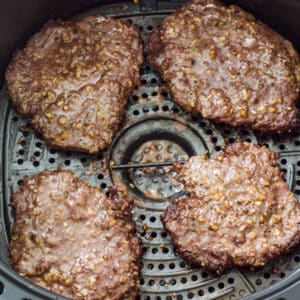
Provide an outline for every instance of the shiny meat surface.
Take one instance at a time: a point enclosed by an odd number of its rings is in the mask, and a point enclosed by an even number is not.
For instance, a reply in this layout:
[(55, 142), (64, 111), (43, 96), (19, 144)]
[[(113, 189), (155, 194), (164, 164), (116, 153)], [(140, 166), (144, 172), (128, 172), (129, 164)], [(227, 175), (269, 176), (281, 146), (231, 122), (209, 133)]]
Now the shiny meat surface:
[(155, 30), (147, 45), (149, 61), (161, 72), (163, 77), (168, 83), (172, 94), (176, 102), (191, 113), (200, 113), (208, 119), (233, 125), (245, 125), (263, 132), (278, 132), (290, 130), (296, 125), (296, 102), (299, 97), (300, 68), (298, 55), (291, 43), (252, 16), (236, 6), (225, 6), (214, 0), (196, 0), (189, 2), (180, 9), (166, 18), (160, 27)]
[(112, 143), (112, 139), (120, 124), (126, 103), (134, 87), (139, 81), (139, 67), (143, 60), (142, 45), (138, 28), (120, 20), (99, 16), (90, 16), (78, 21), (53, 21), (46, 24), (41, 31), (33, 36), (28, 43), (26, 48), (16, 53), (6, 72), (6, 78), (10, 97), (20, 113), (33, 118), (33, 125), (50, 145), (57, 147), (93, 153), (102, 150)]
[(36, 283), (52, 291), (73, 299), (98, 299), (114, 300), (121, 299), (135, 299), (138, 291), (138, 282), (140, 266), (138, 261), (141, 255), (139, 240), (134, 234), (134, 225), (132, 221), (130, 212), (133, 201), (114, 191), (108, 198), (98, 188), (90, 187), (84, 181), (80, 181), (71, 171), (45, 171), (23, 182), (18, 192), (12, 195), (11, 200), (15, 218), (13, 233), (9, 246), (12, 266), (21, 274)]
[(182, 256), (189, 261), (221, 275), (229, 267), (233, 265), (239, 266), (262, 267), (271, 259), (288, 252), (300, 242), (300, 207), (294, 194), (288, 190), (288, 185), (281, 177), (280, 170), (276, 165), (277, 154), (267, 149), (254, 144), (238, 142), (227, 147), (215, 157), (209, 159), (199, 156), (192, 157), (185, 165), (177, 165), (179, 172), (179, 180), (182, 181), (189, 196), (185, 198), (181, 198), (170, 204), (163, 216), (163, 221), (167, 230), (171, 234), (173, 242)]

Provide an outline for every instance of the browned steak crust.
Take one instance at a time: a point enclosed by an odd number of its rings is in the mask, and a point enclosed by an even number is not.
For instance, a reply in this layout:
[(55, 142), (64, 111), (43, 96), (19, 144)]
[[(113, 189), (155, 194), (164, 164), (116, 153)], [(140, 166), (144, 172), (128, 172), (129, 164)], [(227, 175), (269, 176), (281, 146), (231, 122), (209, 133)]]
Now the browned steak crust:
[(300, 67), (298, 54), (293, 47), (291, 43), (252, 16), (236, 6), (225, 6), (214, 0), (195, 0), (189, 2), (180, 9), (166, 18), (160, 27), (155, 30), (147, 45), (148, 57), (151, 63), (161, 71), (163, 77), (168, 83), (175, 100), (185, 109), (192, 113), (201, 113), (205, 118), (233, 125), (245, 125), (264, 132), (275, 132), (289, 130), (295, 126), (297, 113), (296, 102), (299, 96)]
[(71, 171), (45, 171), (22, 183), (19, 192), (12, 195), (11, 202), (14, 211), (15, 221), (12, 237), (9, 246), (12, 266), (20, 273), (34, 282), (52, 291), (73, 299), (104, 299), (108, 300), (127, 299), (135, 299), (138, 291), (139, 263), (138, 261), (141, 255), (139, 240), (134, 234), (134, 225), (132, 221), (130, 212), (133, 201), (115, 192), (109, 197), (105, 196), (98, 188), (91, 187), (85, 182), (78, 179)]
[(113, 137), (119, 126), (125, 106), (134, 87), (139, 81), (139, 67), (143, 60), (142, 45), (138, 28), (116, 19), (108, 18), (99, 16), (90, 16), (78, 21), (64, 21), (50, 22), (38, 33), (31, 38), (26, 47), (15, 55), (6, 72), (6, 78), (11, 99), (21, 114), (33, 118), (33, 125), (43, 136), (48, 143), (55, 147), (64, 148), (93, 153), (100, 151), (110, 145)]
[(240, 266), (262, 267), (271, 259), (289, 251), (300, 242), (300, 208), (296, 198), (289, 190), (287, 184), (281, 177), (280, 170), (276, 165), (277, 154), (267, 149), (254, 144), (246, 143), (236, 143), (223, 150), (218, 156), (207, 160), (203, 157), (199, 156), (192, 157), (184, 166), (178, 166), (180, 179), (184, 184), (189, 196), (185, 198), (180, 198), (168, 207), (162, 218), (166, 228), (178, 250), (184, 258), (193, 263), (219, 274), (223, 273), (225, 269), (233, 265)]

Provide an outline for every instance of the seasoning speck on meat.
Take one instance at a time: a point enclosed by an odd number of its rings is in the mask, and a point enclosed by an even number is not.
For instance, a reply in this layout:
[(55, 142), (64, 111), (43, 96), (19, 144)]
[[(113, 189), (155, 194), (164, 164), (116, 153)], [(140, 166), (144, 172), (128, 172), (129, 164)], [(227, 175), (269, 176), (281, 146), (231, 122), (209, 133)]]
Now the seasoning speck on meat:
[(24, 49), (16, 53), (6, 72), (6, 78), (10, 96), (21, 115), (32, 118), (32, 123), (35, 129), (40, 132), (45, 140), (51, 145), (55, 147), (91, 153), (99, 152), (111, 144), (114, 135), (118, 129), (121, 121), (125, 106), (134, 87), (139, 81), (139, 68), (143, 60), (142, 45), (138, 28), (123, 21), (98, 15), (87, 17), (78, 21), (52, 21), (46, 24), (43, 29), (32, 37)]
[(203, 117), (214, 121), (230, 124), (234, 126), (244, 125), (263, 132), (277, 132), (288, 131), (295, 127), (297, 119), (296, 101), (299, 97), (300, 67), (298, 54), (291, 43), (252, 16), (236, 6), (225, 6), (215, 0), (195, 0), (188, 3), (165, 19), (160, 27), (155, 30), (148, 43), (148, 57), (151, 63), (161, 72), (163, 77), (168, 83), (175, 101), (186, 110), (194, 114), (201, 113)]
[(277, 154), (265, 148), (249, 143), (238, 142), (226, 148), (217, 156), (207, 160), (200, 156), (193, 157), (184, 165), (178, 165), (180, 182), (182, 181), (189, 196), (178, 199), (168, 207), (162, 218), (166, 228), (179, 252), (186, 260), (220, 275), (230, 266), (247, 266), (255, 268), (263, 266), (270, 260), (288, 252), (300, 242), (300, 207), (294, 194), (289, 191), (287, 183), (281, 178), (280, 170), (276, 165)]
[(45, 171), (23, 182), (19, 191), (12, 195), (11, 204), (14, 212), (15, 220), (13, 231), (9, 247), (12, 265), (19, 273), (41, 286), (71, 299), (86, 300), (99, 299), (103, 300), (136, 299), (138, 291), (138, 282), (140, 266), (138, 261), (141, 256), (141, 250), (139, 241), (135, 234), (134, 224), (130, 212), (133, 202), (114, 190), (108, 198), (97, 188), (91, 187), (85, 182), (79, 180), (71, 171), (60, 171)]

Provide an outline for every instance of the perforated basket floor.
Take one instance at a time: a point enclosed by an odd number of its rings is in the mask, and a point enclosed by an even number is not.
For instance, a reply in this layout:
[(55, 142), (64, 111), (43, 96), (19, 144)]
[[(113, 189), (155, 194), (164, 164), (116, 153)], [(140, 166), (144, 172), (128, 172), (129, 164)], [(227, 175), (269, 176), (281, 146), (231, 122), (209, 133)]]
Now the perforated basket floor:
[[(184, 112), (174, 103), (158, 73), (145, 63), (141, 70), (141, 85), (135, 89), (126, 112), (126, 125), (120, 130), (111, 148), (104, 152), (93, 156), (67, 151), (58, 151), (49, 147), (45, 143), (32, 129), (29, 120), (21, 119), (10, 104), (5, 87), (1, 94), (0, 109), (3, 119), (1, 130), (3, 135), (2, 150), (3, 184), (1, 188), (3, 195), (1, 203), (2, 227), (0, 233), (1, 259), (8, 264), (7, 244), (13, 222), (9, 201), (10, 194), (16, 191), (21, 181), (25, 178), (46, 169), (62, 168), (74, 171), (82, 178), (106, 192), (111, 185), (125, 185), (137, 199), (133, 213), (137, 231), (143, 242), (144, 257), (140, 282), (141, 286), (140, 299), (151, 300), (170, 299), (237, 299), (276, 285), (280, 281), (289, 280), (291, 274), (295, 274), (300, 265), (300, 248), (289, 256), (283, 257), (259, 271), (235, 269), (220, 277), (214, 277), (210, 274), (192, 266), (181, 259), (172, 245), (170, 238), (163, 228), (159, 217), (167, 203), (180, 194), (182, 187), (176, 180), (176, 175), (171, 167), (164, 167), (118, 171), (111, 171), (110, 165), (132, 162), (136, 163), (172, 160), (186, 160), (190, 155), (200, 154), (207, 150), (210, 155), (220, 150), (223, 145), (231, 143), (238, 139), (264, 144), (281, 154), (279, 162), (286, 175), (286, 179), (291, 189), (300, 197), (300, 133), (278, 139), (265, 136), (256, 136), (248, 129), (233, 130), (231, 127), (215, 126), (203, 119), (192, 117)], [(84, 15), (99, 12), (128, 19), (140, 27), (145, 41), (155, 26), (181, 2), (174, 2), (167, 4), (165, 0), (161, 5), (161, 10), (153, 12), (147, 8), (147, 13), (140, 5), (100, 7), (84, 13)], [(6, 299), (57, 299), (54, 294), (46, 294), (41, 298), (42, 290), (16, 275), (7, 267), (6, 275), (14, 279), (8, 283), (1, 272), (0, 293)]]

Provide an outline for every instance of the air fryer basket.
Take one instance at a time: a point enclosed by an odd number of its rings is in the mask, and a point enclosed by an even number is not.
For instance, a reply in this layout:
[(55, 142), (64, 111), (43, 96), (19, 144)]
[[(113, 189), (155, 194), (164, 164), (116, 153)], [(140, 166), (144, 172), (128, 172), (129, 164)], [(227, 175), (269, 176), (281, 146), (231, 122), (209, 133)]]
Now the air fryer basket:
[[(183, 261), (173, 247), (169, 236), (162, 227), (160, 216), (166, 205), (181, 193), (182, 187), (176, 180), (176, 175), (170, 166), (134, 169), (113, 170), (111, 166), (129, 163), (137, 163), (160, 162), (168, 160), (186, 160), (189, 156), (202, 153), (207, 150), (210, 156), (219, 151), (223, 145), (232, 143), (237, 139), (249, 141), (266, 145), (281, 154), (279, 162), (290, 188), (300, 197), (300, 132), (281, 137), (260, 136), (245, 128), (234, 129), (230, 127), (214, 125), (199, 117), (193, 117), (183, 111), (174, 102), (159, 74), (145, 62), (141, 70), (141, 86), (136, 87), (128, 105), (124, 119), (124, 124), (110, 149), (96, 155), (88, 155), (67, 151), (60, 151), (48, 147), (38, 134), (32, 130), (29, 120), (22, 119), (11, 104), (4, 85), (0, 95), (0, 130), (2, 166), (0, 213), (0, 299), (26, 300), (45, 299), (64, 299), (37, 286), (14, 272), (8, 264), (8, 255), (7, 246), (13, 222), (9, 201), (11, 193), (15, 192), (23, 179), (44, 170), (61, 168), (71, 170), (105, 192), (114, 184), (125, 186), (137, 200), (133, 213), (138, 235), (142, 238), (144, 254), (140, 283), (141, 287), (140, 299), (150, 300), (195, 299), (273, 299), (300, 299), (300, 249), (268, 265), (262, 270), (233, 269), (220, 277), (216, 277)], [(138, 25), (142, 31), (143, 39), (146, 41), (152, 31), (166, 15), (185, 1), (141, 1), (105, 5), (99, 4), (72, 17), (78, 18), (86, 15), (98, 13), (124, 18)]]

